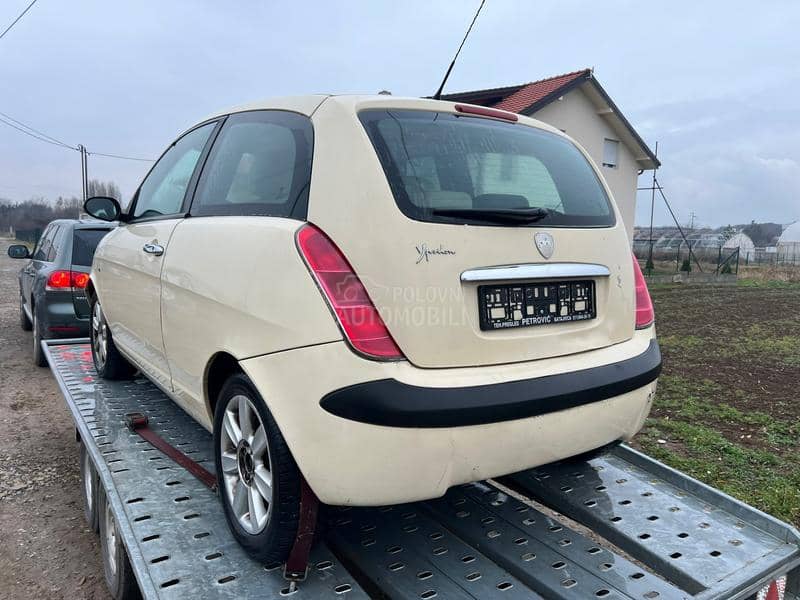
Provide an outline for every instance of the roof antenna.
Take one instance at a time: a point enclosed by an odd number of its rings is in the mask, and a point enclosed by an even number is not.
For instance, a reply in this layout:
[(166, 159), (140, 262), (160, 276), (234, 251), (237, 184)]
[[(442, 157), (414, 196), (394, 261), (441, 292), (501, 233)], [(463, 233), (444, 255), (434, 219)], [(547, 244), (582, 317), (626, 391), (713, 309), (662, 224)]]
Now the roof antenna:
[(444, 86), (448, 79), (463, 46), (473, 27), (484, 5), (486, 0), (481, 0), (481, 3), (477, 10), (473, 19), (447, 71), (438, 89), (432, 98), (435, 100), (440, 100)]

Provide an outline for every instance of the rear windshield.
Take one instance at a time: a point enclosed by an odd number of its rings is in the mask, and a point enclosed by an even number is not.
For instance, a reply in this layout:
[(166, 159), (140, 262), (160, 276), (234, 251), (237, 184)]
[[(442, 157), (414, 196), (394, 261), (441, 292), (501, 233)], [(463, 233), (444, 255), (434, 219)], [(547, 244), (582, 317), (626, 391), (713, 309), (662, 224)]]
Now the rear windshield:
[(606, 194), (593, 169), (580, 151), (569, 141), (553, 133), (526, 126), (487, 119), (424, 111), (366, 110), (358, 114), (377, 153), (398, 206), (408, 217), (422, 221), (498, 225), (491, 212), (522, 212), (543, 209), (535, 220), (524, 224), (569, 227), (605, 227), (615, 224), (614, 214)]
[(108, 229), (78, 229), (74, 230), (72, 264), (80, 266), (91, 266), (95, 251), (99, 242), (109, 231)]

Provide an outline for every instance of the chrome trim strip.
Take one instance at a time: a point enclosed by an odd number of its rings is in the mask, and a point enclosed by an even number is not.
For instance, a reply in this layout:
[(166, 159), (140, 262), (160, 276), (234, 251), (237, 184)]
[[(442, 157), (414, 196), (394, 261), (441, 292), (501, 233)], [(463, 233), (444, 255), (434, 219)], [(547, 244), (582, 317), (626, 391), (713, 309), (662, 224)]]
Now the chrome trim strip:
[(590, 278), (599, 277), (609, 277), (611, 273), (606, 266), (596, 264), (578, 263), (548, 263), (546, 264), (523, 264), (481, 268), (464, 271), (460, 278), (462, 282), (500, 281), (534, 279), (553, 279), (586, 277)]

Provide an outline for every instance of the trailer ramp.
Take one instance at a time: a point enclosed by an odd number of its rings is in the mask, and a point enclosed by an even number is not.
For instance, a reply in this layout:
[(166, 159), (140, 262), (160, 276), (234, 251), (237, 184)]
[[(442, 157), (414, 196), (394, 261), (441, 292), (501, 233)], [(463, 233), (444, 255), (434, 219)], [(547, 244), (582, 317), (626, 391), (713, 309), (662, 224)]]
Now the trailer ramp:
[[(494, 599), (611, 599), (747, 598), (770, 576), (784, 573), (800, 561), (797, 534), (791, 528), (626, 448), (589, 462), (555, 465), (518, 474), (503, 481), (524, 494), (521, 499), (488, 482), (456, 487), (438, 500), (383, 508), (328, 508), (324, 512), (324, 534), (313, 550), (310, 577), (291, 594), (279, 568), (267, 568), (249, 559), (230, 535), (218, 498), (212, 491), (125, 426), (125, 413), (144, 412), (153, 430), (207, 469), (214, 470), (211, 435), (143, 377), (125, 382), (104, 381), (96, 377), (87, 340), (59, 340), (44, 344), (50, 364), (106, 493), (144, 598), (293, 598)], [(634, 560), (592, 536), (574, 530), (563, 520), (532, 505), (525, 497), (552, 507), (612, 541)], [(713, 546), (726, 554), (713, 557), (704, 552)], [(669, 550), (682, 556), (664, 558)], [(685, 542), (684, 532), (695, 538)]]

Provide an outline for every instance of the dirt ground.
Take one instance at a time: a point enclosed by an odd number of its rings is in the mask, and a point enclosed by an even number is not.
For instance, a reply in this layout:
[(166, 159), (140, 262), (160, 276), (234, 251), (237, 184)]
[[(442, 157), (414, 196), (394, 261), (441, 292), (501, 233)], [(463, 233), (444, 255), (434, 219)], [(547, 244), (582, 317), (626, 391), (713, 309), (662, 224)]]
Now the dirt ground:
[(665, 286), (652, 289), (658, 333), (665, 363), (650, 420), (633, 443), (660, 460), (784, 520), (800, 525), (800, 404), (796, 393), (800, 379), (800, 281), (740, 279), (737, 286)]
[(87, 528), (83, 517), (76, 443), (70, 414), (48, 369), (36, 367), (32, 360), (32, 338), (30, 332), (23, 332), (19, 324), (17, 274), (24, 262), (9, 259), (6, 252), (9, 240), (0, 239), (0, 545), (0, 598), (108, 599), (99, 556), (99, 543), (95, 534)]

